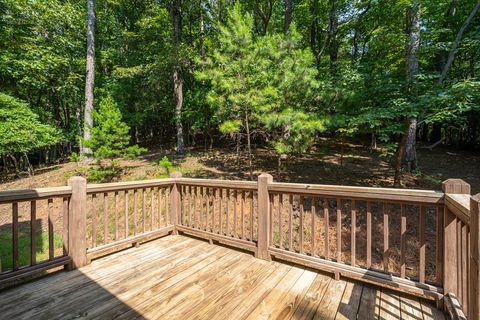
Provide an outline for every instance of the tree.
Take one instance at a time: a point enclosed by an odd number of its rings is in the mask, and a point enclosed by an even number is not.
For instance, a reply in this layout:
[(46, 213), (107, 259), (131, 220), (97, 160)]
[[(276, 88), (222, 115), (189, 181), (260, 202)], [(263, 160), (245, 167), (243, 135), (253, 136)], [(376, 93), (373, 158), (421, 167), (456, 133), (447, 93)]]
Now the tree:
[(94, 124), (90, 129), (91, 133), (91, 139), (83, 141), (85, 145), (92, 150), (94, 158), (100, 163), (105, 159), (113, 159), (123, 157), (132, 157), (140, 154), (146, 150), (135, 145), (130, 146), (129, 126), (122, 120), (122, 115), (117, 105), (111, 96), (107, 96), (101, 100), (98, 109), (95, 109), (92, 113)]
[(259, 56), (252, 33), (253, 25), (253, 19), (251, 15), (242, 13), (240, 5), (236, 4), (229, 12), (226, 25), (220, 26), (219, 42), (221, 46), (214, 50), (205, 63), (205, 70), (196, 73), (198, 79), (211, 81), (212, 90), (208, 94), (207, 101), (216, 108), (216, 112), (221, 120), (220, 130), (225, 133), (233, 134), (237, 142), (237, 157), (240, 146), (242, 133), (244, 133), (247, 141), (248, 164), (250, 177), (253, 181), (253, 158), (251, 145), (252, 129), (256, 124), (258, 117), (257, 113), (266, 102), (269, 90), (258, 76), (263, 65), (269, 61), (257, 60)]
[[(83, 139), (87, 142), (90, 138), (90, 129), (93, 123), (92, 114), (94, 106), (94, 97), (95, 75), (95, 0), (87, 0), (87, 47), (86, 70), (85, 93), (84, 123), (84, 128)], [(85, 155), (92, 152), (89, 148), (82, 145), (81, 155)]]
[[(183, 92), (183, 80), (181, 67), (177, 59), (175, 59), (173, 70), (174, 97), (175, 105), (175, 117), (177, 141), (176, 144), (176, 151), (179, 155), (184, 153), (183, 123), (182, 125)], [(178, 52), (182, 36), (182, 5), (181, 0), (173, 0), (170, 7), (173, 29), (173, 36), (174, 54), (178, 55)]]
[(32, 112), (28, 104), (4, 93), (0, 93), (0, 155), (3, 157), (8, 157), (14, 164), (17, 174), (20, 170), (19, 163), (19, 157), (23, 158), (27, 165), (29, 174), (33, 174), (33, 169), (28, 159), (28, 153), (45, 147), (54, 145), (61, 140), (61, 133), (55, 128), (40, 121), (38, 115)]

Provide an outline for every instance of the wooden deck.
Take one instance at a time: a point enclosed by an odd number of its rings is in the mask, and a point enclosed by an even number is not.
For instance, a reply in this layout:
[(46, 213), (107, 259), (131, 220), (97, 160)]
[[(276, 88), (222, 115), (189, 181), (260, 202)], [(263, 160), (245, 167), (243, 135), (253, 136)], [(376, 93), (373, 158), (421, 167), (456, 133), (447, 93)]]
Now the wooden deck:
[(60, 272), (0, 293), (0, 318), (5, 319), (70, 319), (74, 318), (99, 319), (315, 319), (444, 319), (443, 314), (430, 303), (412, 297), (400, 296), (393, 292), (343, 280), (337, 281), (327, 275), (278, 262), (269, 262), (255, 258), (248, 254), (183, 236), (169, 236), (94, 261), (85, 267), (68, 272)]

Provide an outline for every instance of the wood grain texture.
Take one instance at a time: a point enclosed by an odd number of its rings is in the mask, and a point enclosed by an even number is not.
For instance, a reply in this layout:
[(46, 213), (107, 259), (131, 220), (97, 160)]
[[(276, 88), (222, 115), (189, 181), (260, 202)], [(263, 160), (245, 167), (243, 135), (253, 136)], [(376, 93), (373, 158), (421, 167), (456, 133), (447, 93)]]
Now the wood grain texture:
[(139, 247), (126, 250), (95, 260), (91, 264), (74, 271), (57, 273), (7, 291), (0, 292), (0, 314), (9, 319), (64, 319), (68, 318), (105, 319), (258, 319), (370, 319), (381, 314), (386, 318), (416, 319), (442, 317), (441, 313), (431, 305), (410, 297), (398, 296), (395, 292), (377, 290), (359, 283), (334, 280), (330, 277), (304, 268), (256, 259), (251, 255), (219, 246), (212, 246), (205, 242), (184, 236), (174, 235), (146, 243)]

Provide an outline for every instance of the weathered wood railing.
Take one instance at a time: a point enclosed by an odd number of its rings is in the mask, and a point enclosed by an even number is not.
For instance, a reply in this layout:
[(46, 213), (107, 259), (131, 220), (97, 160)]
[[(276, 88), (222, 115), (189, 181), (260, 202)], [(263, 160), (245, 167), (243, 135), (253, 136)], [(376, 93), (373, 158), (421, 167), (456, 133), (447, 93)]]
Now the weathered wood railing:
[[(354, 279), (436, 300), (455, 318), (467, 314), (470, 319), (479, 319), (479, 221), (478, 216), (480, 196), (470, 197), (470, 187), (461, 180), (447, 180), (443, 185), (443, 192), (414, 190), (295, 184), (273, 182), (271, 175), (261, 175), (257, 182), (232, 181), (182, 178), (180, 174), (175, 173), (168, 179), (135, 182), (86, 185), (85, 179), (77, 177), (71, 178), (67, 187), (19, 191), (0, 192), (0, 203), (11, 207), (12, 219), (12, 268), (0, 273), (0, 282), (17, 278), (31, 272), (61, 265), (67, 265), (74, 268), (87, 264), (91, 259), (171, 233), (183, 233), (251, 251), (259, 258), (269, 260), (273, 257), (329, 272), (335, 275)], [(52, 202), (56, 197), (62, 200), (64, 254), (57, 256), (50, 254), (47, 262), (38, 263), (35, 259), (35, 236), (31, 237), (31, 263), (27, 266), (18, 266), (18, 205), (22, 202), (32, 202), (30, 221), (35, 221), (36, 203), (46, 198), (49, 218), (53, 211)], [(49, 223), (47, 227), (51, 246), (54, 232)], [(35, 234), (35, 224), (31, 222), (31, 234)]]
[(139, 241), (144, 241), (168, 234), (174, 229), (174, 222), (170, 211), (171, 203), (172, 189), (174, 185), (175, 179), (165, 179), (161, 180), (152, 180), (140, 182), (113, 183), (103, 184), (91, 184), (87, 186), (87, 201), (89, 202), (86, 219), (87, 229), (87, 258), (90, 259), (113, 252), (133, 244), (137, 245)]

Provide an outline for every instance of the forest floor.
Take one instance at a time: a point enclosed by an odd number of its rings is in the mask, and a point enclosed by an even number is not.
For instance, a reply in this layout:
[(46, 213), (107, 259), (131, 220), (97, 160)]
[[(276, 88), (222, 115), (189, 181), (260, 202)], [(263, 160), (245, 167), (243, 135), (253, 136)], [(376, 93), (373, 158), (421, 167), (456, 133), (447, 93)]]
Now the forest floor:
[[(344, 153), (342, 157), (340, 145), (331, 143), (321, 144), (305, 155), (285, 160), (280, 180), (287, 182), (382, 187), (392, 187), (394, 173), (392, 161), (374, 152), (370, 152), (369, 147), (356, 143), (346, 143), (343, 147)], [(216, 149), (211, 152), (206, 152), (201, 148), (190, 148), (184, 157), (176, 158), (161, 150), (153, 150), (137, 159), (121, 160), (122, 172), (112, 181), (131, 181), (167, 177), (166, 171), (157, 163), (166, 154), (175, 165), (170, 171), (180, 171), (186, 177), (243, 180), (249, 179), (246, 153), (242, 151), (239, 170), (235, 151), (228, 149)], [(480, 154), (448, 148), (438, 147), (432, 150), (418, 148), (418, 170), (412, 173), (404, 172), (402, 178), (403, 187), (413, 189), (441, 189), (441, 182), (449, 178), (460, 178), (471, 184), (473, 194), (480, 192)], [(18, 178), (12, 175), (0, 177), (0, 190), (23, 189), (58, 186), (64, 186), (70, 176), (85, 172), (87, 167), (77, 163), (69, 162), (35, 169), (35, 176)], [(271, 150), (257, 148), (254, 155), (254, 177), (264, 172), (271, 173), (277, 181), (277, 158)]]

